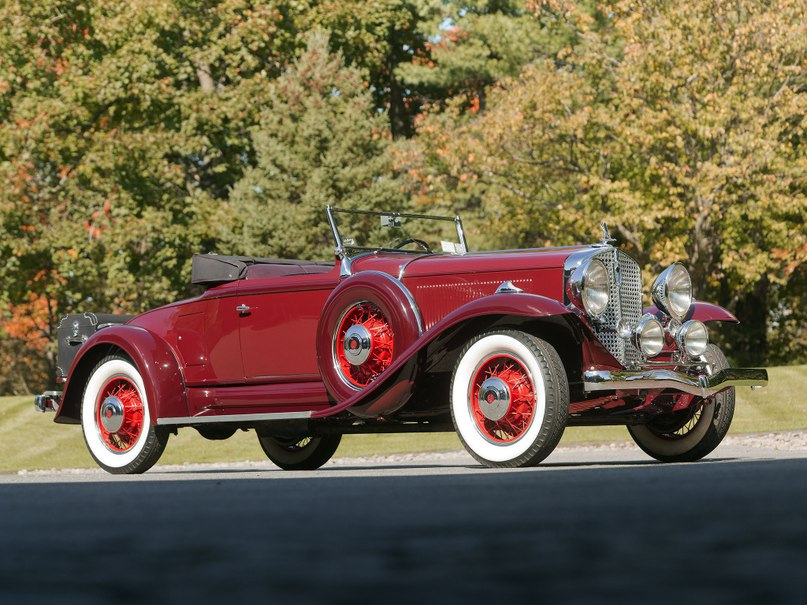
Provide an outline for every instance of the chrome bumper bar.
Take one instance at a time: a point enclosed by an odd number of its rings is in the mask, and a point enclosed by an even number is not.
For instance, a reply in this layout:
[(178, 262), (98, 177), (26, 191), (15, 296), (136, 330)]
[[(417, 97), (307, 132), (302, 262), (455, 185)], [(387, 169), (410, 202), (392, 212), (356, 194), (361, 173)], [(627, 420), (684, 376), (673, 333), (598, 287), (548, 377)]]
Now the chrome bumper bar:
[(34, 405), (36, 411), (43, 412), (54, 412), (58, 410), (62, 393), (61, 391), (46, 391), (44, 394), (35, 396)]
[(602, 370), (596, 371), (585, 371), (583, 377), (585, 392), (601, 391), (630, 390), (672, 389), (703, 397), (707, 397), (733, 386), (748, 386), (758, 388), (768, 385), (767, 370), (761, 369), (726, 368), (712, 375), (704, 374), (693, 376), (672, 370), (658, 369), (650, 369), (638, 371), (625, 370), (613, 371)]

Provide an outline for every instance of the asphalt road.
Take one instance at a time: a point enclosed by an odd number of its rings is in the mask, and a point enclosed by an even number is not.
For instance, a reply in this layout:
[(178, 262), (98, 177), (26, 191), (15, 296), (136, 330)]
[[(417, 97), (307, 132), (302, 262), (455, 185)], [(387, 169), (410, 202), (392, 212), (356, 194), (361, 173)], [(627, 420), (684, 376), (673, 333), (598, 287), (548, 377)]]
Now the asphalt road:
[(142, 477), (115, 477), (97, 472), (0, 476), (0, 601), (4, 603), (241, 603), (249, 601), (272, 603), (531, 603), (559, 601), (574, 603), (806, 603), (807, 595), (807, 454), (723, 446), (710, 459), (694, 464), (660, 465), (635, 450), (563, 450), (536, 469), (509, 471), (482, 469), (465, 455), (429, 457), (370, 465), (357, 461), (310, 473), (284, 473), (267, 465), (153, 470)]

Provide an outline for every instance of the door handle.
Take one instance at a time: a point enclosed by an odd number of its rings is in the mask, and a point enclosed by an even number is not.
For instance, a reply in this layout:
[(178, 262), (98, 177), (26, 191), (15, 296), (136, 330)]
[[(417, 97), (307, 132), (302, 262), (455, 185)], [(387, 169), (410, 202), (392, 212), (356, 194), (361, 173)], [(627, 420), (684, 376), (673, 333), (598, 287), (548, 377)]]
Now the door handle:
[(243, 304), (236, 306), (236, 308), (237, 312), (241, 315), (247, 314), (250, 312), (251, 308), (250, 306)]

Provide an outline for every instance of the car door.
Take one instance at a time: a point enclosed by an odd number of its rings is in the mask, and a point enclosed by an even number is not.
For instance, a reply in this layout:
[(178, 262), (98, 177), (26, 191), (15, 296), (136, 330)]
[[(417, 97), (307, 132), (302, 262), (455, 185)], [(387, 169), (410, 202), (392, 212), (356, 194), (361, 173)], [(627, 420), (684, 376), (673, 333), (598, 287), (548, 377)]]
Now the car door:
[(320, 381), (316, 352), (316, 334), (318, 322), (326, 300), (337, 283), (338, 276), (334, 271), (329, 273), (297, 275), (240, 281), (238, 293), (239, 325), (243, 371), (246, 381), (253, 384), (267, 383)]
[(181, 357), (186, 385), (192, 387), (196, 386), (240, 383), (245, 381), (240, 352), (239, 315), (236, 308), (237, 304), (234, 287), (231, 296), (213, 297), (183, 306), (177, 315), (169, 337)]

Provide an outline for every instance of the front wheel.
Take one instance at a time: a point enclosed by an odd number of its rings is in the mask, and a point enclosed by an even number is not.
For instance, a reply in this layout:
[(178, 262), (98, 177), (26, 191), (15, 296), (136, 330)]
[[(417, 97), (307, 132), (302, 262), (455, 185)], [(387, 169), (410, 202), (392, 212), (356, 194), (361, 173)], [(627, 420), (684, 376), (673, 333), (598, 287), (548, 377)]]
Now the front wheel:
[(314, 470), (322, 466), (334, 455), (341, 441), (341, 435), (326, 435), (318, 437), (305, 436), (285, 438), (258, 434), (259, 442), (264, 452), (273, 463), (284, 470)]
[(523, 467), (537, 464), (552, 452), (561, 438), (567, 422), (569, 406), (568, 381), (561, 361), (555, 349), (548, 343), (527, 333), (513, 330), (504, 330), (481, 334), (469, 342), (460, 354), (454, 370), (451, 388), (451, 409), (453, 422), (460, 440), (471, 455), (484, 465), (495, 467)]
[(164, 429), (151, 424), (147, 397), (142, 377), (137, 369), (129, 360), (119, 356), (108, 356), (100, 361), (92, 371), (83, 393), (81, 407), (81, 422), (85, 441), (90, 453), (98, 465), (108, 472), (115, 474), (134, 474), (143, 473), (154, 465), (162, 454), (168, 439), (168, 432)]
[[(690, 462), (699, 460), (713, 451), (721, 442), (728, 432), (733, 416), (735, 405), (735, 388), (731, 387), (706, 399), (695, 401), (686, 409), (661, 415), (655, 418), (649, 424), (628, 427), (630, 434), (639, 447), (650, 456), (662, 462)], [(722, 352), (715, 344), (710, 344), (704, 356), (714, 373), (730, 366)]]

